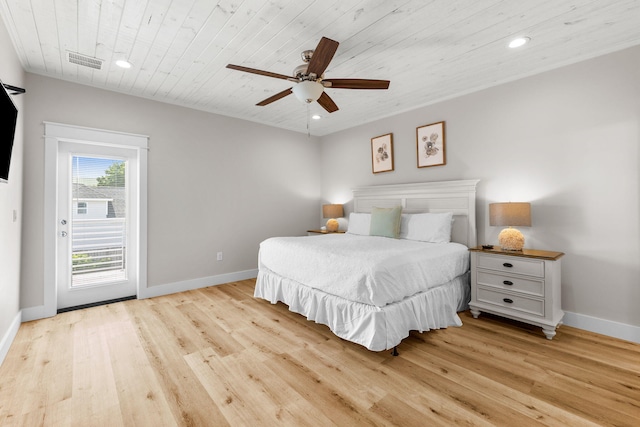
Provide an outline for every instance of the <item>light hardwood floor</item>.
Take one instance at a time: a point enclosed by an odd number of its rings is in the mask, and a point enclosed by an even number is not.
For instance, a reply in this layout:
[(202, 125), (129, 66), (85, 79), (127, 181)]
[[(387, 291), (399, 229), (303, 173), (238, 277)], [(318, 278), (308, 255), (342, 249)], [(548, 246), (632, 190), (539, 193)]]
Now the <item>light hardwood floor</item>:
[(310, 322), (281, 305), (252, 298), (254, 280), (245, 281), (145, 300), (135, 300), (61, 314), (53, 318), (23, 324), (0, 370), (0, 426), (72, 425), (77, 426), (151, 426), (174, 425), (197, 426), (320, 426), (389, 425), (408, 426), (471, 425), (640, 426), (640, 345), (562, 326), (553, 341), (547, 340), (539, 329), (483, 315), (478, 320), (462, 312), (463, 327), (412, 334), (400, 344), (398, 358), (388, 352), (372, 352), (336, 337), (324, 326)]

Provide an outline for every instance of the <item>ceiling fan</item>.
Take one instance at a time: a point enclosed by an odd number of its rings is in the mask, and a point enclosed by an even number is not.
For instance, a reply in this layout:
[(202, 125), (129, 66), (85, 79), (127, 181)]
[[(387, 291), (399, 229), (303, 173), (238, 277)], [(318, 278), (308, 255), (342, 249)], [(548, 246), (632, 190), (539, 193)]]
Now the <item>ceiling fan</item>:
[(227, 68), (265, 76), (287, 80), (296, 83), (293, 87), (278, 93), (256, 104), (258, 106), (265, 106), (293, 93), (301, 102), (308, 103), (316, 101), (329, 113), (337, 111), (338, 107), (324, 90), (325, 88), (340, 89), (388, 89), (390, 81), (386, 80), (324, 78), (324, 72), (333, 58), (338, 47), (339, 43), (323, 36), (315, 50), (304, 50), (301, 55), (304, 63), (294, 69), (293, 76), (290, 76), (231, 64), (227, 64)]

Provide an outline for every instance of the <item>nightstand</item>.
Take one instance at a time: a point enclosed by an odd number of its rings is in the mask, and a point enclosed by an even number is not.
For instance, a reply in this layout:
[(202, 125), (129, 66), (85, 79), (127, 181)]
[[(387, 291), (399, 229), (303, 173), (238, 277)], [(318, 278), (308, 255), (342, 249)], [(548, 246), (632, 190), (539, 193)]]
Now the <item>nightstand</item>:
[(541, 327), (547, 339), (551, 340), (556, 334), (556, 328), (562, 321), (564, 313), (561, 308), (561, 258), (564, 254), (560, 252), (526, 249), (519, 251), (507, 251), (499, 248), (489, 249), (477, 247), (471, 249), (471, 300), (469, 304), (473, 317), (477, 318), (481, 312), (490, 313)]
[(338, 230), (340, 231), (330, 232), (325, 230), (317, 229), (310, 229), (312, 230), (307, 230), (308, 235), (327, 234), (343, 234), (346, 232), (344, 231)]

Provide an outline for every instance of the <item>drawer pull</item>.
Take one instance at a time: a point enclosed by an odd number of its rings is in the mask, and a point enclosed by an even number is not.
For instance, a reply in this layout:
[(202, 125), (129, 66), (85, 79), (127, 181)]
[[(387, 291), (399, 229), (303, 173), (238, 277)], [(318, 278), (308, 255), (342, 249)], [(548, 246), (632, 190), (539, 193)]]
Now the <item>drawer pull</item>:
[(513, 284), (513, 282), (511, 281), (506, 280), (504, 281), (503, 282), (504, 285), (512, 286)]
[(509, 304), (513, 303), (513, 300), (508, 298), (504, 298), (503, 300), (505, 303), (509, 303)]
[(503, 263), (503, 266), (508, 268), (512, 268), (513, 266), (513, 264), (509, 263)]

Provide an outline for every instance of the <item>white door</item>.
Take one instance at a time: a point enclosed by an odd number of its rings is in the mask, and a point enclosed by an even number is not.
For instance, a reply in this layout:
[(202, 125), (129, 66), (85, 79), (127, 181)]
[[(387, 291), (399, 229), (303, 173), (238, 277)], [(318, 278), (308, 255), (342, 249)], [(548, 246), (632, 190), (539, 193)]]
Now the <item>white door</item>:
[(58, 143), (57, 211), (57, 308), (61, 309), (127, 297), (136, 296), (137, 261), (138, 187), (138, 165), (137, 150), (127, 148), (63, 141)]

